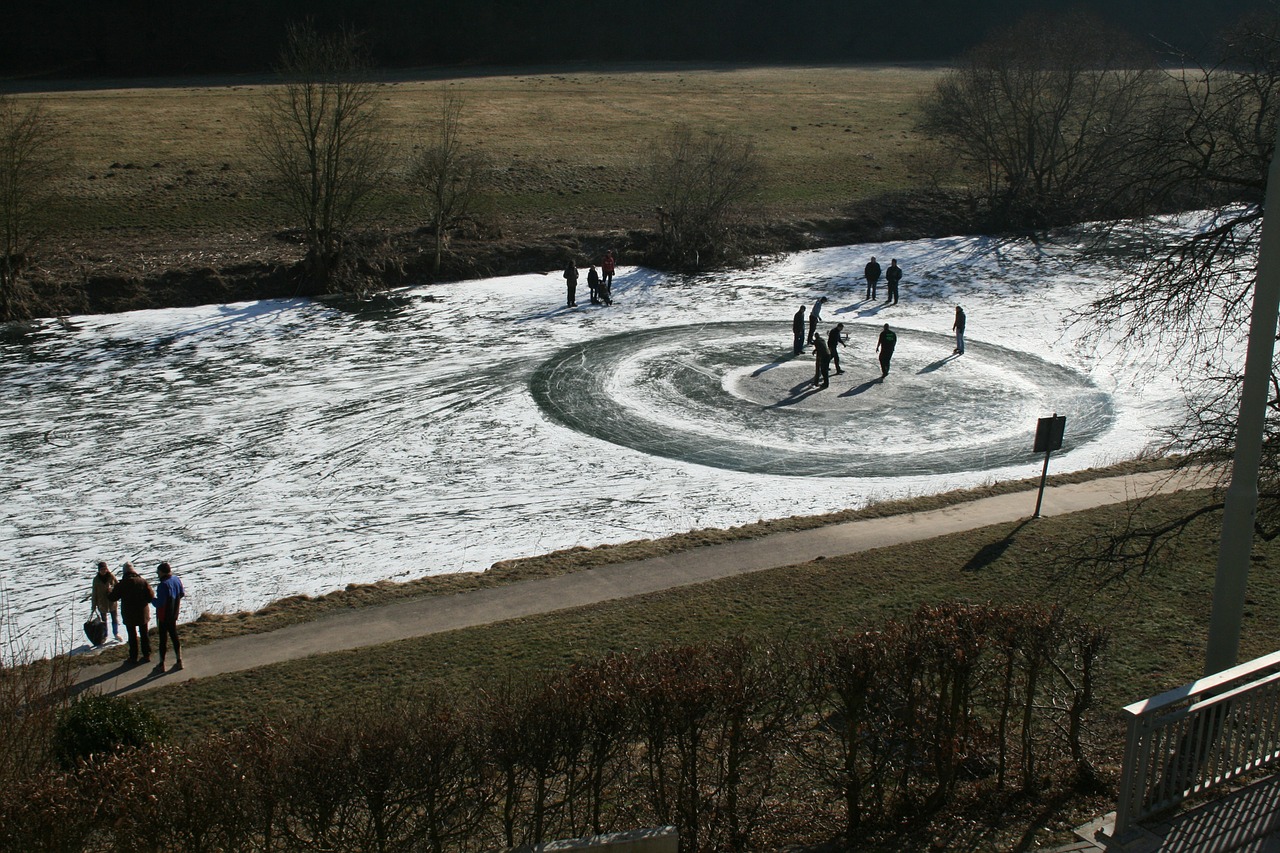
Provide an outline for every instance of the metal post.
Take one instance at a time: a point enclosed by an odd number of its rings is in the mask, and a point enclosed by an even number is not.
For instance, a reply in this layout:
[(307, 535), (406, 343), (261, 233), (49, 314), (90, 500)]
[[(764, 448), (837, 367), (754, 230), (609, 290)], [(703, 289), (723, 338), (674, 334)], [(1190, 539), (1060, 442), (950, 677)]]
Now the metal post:
[[(1236, 665), (1258, 494), (1257, 486), (1280, 299), (1280, 156), (1272, 153), (1264, 209), (1264, 214), (1231, 480), (1227, 490), (1204, 672), (1206, 676)], [(1280, 153), (1280, 129), (1278, 125), (1276, 153)]]
[(1046, 450), (1042, 473), (1035, 510), (1032, 518), (1039, 518), (1045, 486), (1047, 478), (1047, 472), (1051, 451)]

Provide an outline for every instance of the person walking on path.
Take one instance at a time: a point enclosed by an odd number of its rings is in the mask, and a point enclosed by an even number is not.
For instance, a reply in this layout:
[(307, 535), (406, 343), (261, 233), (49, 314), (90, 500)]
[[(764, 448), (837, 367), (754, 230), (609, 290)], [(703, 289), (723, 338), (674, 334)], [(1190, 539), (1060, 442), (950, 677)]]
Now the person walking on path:
[(873, 255), (870, 260), (864, 267), (864, 274), (867, 286), (866, 291), (866, 300), (874, 300), (877, 296), (877, 287), (881, 274), (881, 268)]
[(576, 307), (576, 288), (579, 275), (578, 270), (574, 261), (570, 259), (563, 273), (567, 287), (567, 307)]
[(611, 291), (614, 275), (616, 263), (612, 249), (606, 251), (605, 255), (601, 262), (601, 284), (605, 298), (606, 304), (611, 304)]
[(173, 574), (169, 562), (161, 562), (157, 568), (158, 583), (155, 603), (159, 636), (159, 661), (154, 671), (162, 674), (165, 670), (165, 660), (167, 649), (167, 641), (171, 639), (176, 661), (171, 671), (178, 671), (183, 669), (177, 625), (180, 603), (185, 594), (181, 580)]
[(97, 570), (92, 583), (92, 608), (105, 625), (109, 614), (112, 633), (115, 640), (121, 641), (118, 601), (110, 599), (110, 594), (118, 582), (105, 561), (97, 561)]
[(823, 295), (814, 304), (809, 316), (809, 325), (808, 330), (807, 343), (812, 344), (814, 343), (817, 327), (821, 320), (821, 309), (828, 299)]
[[(125, 562), (122, 577), (109, 594), (109, 599), (120, 603), (121, 614), (126, 630), (129, 649), (128, 664), (133, 664), (150, 662), (151, 654), (149, 635), (149, 607), (154, 598), (151, 586), (136, 571), (131, 563)], [(141, 648), (141, 658), (139, 658), (139, 644)]]
[(963, 355), (965, 351), (964, 348), (964, 336), (966, 321), (966, 316), (961, 306), (956, 306), (953, 327), (956, 338), (956, 347), (953, 354)]
[(591, 304), (598, 305), (602, 304), (602, 300), (600, 296), (600, 278), (594, 265), (590, 265), (587, 278), (590, 294), (590, 300)]
[(832, 357), (825, 340), (820, 335), (814, 337), (813, 341), (815, 353), (815, 376), (812, 384), (820, 388), (827, 388), (829, 384), (829, 370)]
[(827, 337), (827, 347), (836, 374), (843, 374), (840, 364), (838, 350), (840, 346), (845, 344), (847, 340), (843, 334), (844, 323), (838, 323), (829, 333)]
[(891, 259), (890, 267), (885, 271), (885, 276), (887, 287), (887, 293), (886, 304), (891, 303), (897, 305), (899, 298), (899, 285), (902, 275), (902, 270), (898, 265), (896, 259)]
[(803, 352), (805, 345), (805, 306), (801, 305), (799, 309), (793, 317), (793, 335), (794, 339), (793, 348), (793, 354), (798, 355)]
[(886, 322), (878, 338), (877, 349), (879, 353), (879, 360), (882, 370), (882, 378), (887, 377), (890, 370), (890, 366), (897, 339), (896, 333), (892, 331)]

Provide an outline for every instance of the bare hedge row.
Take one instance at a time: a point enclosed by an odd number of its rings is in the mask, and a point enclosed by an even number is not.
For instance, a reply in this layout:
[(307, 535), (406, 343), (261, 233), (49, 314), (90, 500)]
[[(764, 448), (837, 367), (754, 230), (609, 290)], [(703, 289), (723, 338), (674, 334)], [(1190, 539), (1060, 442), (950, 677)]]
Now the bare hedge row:
[(0, 802), (0, 842), (5, 849), (158, 851), (447, 850), (494, 849), (645, 826), (676, 825), (684, 851), (746, 850), (803, 833), (855, 838), (944, 810), (958, 794), (1037, 788), (1049, 774), (1092, 774), (1081, 739), (1104, 635), (1054, 610), (949, 605), (919, 610), (913, 618), (867, 633), (842, 633), (811, 643), (768, 648), (741, 640), (613, 656), (527, 683), (506, 683), (465, 696), (426, 693), (340, 717), (301, 717), (181, 744), (160, 745), (96, 757), (71, 772), (46, 770), (14, 783)]

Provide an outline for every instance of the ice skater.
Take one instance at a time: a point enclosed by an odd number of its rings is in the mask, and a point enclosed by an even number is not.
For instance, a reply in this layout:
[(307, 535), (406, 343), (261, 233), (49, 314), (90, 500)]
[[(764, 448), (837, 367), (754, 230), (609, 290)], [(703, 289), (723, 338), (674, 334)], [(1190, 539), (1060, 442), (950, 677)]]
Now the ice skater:
[(886, 322), (879, 336), (876, 349), (879, 353), (879, 360), (882, 370), (882, 378), (887, 377), (890, 370), (890, 366), (897, 339), (896, 333), (892, 331)]
[(793, 317), (793, 334), (794, 338), (793, 349), (793, 354), (798, 355), (803, 352), (805, 345), (805, 306), (801, 305), (799, 309)]
[(813, 342), (815, 353), (815, 376), (812, 384), (820, 388), (827, 388), (829, 384), (829, 371), (832, 358), (831, 353), (828, 349), (827, 343), (820, 335), (814, 337)]
[(847, 338), (843, 333), (844, 323), (838, 323), (829, 333), (827, 337), (827, 347), (831, 358), (831, 362), (835, 369), (835, 374), (842, 374), (843, 372), (840, 366), (838, 348), (847, 343)]
[(887, 287), (887, 293), (886, 304), (897, 304), (899, 295), (899, 284), (902, 277), (902, 270), (898, 265), (896, 259), (891, 259), (890, 267), (885, 271), (885, 276)]
[(964, 336), (966, 321), (966, 316), (961, 306), (956, 306), (953, 327), (956, 339), (956, 346), (954, 350), (954, 354), (963, 355), (965, 351), (964, 346)]
[(823, 305), (827, 302), (827, 297), (821, 296), (814, 304), (809, 316), (809, 322), (807, 343), (812, 344), (814, 343), (817, 327), (821, 320), (821, 313)]
[(565, 268), (563, 275), (565, 279), (567, 288), (567, 307), (576, 307), (576, 290), (579, 274), (574, 260), (570, 259)]
[(873, 255), (870, 260), (864, 267), (864, 274), (866, 281), (866, 300), (874, 300), (877, 296), (877, 287), (881, 274), (881, 268)]

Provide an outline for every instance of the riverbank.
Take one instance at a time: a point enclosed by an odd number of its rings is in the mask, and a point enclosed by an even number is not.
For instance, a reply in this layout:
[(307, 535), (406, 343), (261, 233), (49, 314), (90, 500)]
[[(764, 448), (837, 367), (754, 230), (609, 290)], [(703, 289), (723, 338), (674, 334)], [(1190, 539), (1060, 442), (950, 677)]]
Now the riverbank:
[[(671, 127), (673, 112), (694, 129), (717, 129), (753, 143), (765, 171), (763, 187), (752, 205), (754, 249), (760, 256), (812, 247), (968, 233), (966, 202), (939, 189), (963, 185), (933, 141), (917, 129), (918, 103), (946, 69), (910, 66), (742, 67), (696, 68), (632, 65), (614, 72), (587, 70), (525, 74), (498, 69), (454, 79), (392, 79), (379, 83), (388, 135), (397, 161), (358, 240), (362, 273), (382, 286), (430, 282), (421, 206), (406, 178), (410, 157), (445, 88), (464, 99), (466, 143), (494, 163), (486, 209), (470, 232), (451, 234), (450, 255), (436, 281), (454, 281), (558, 269), (570, 253), (589, 260), (612, 246), (625, 264), (640, 264), (657, 222), (645, 175), (647, 150)], [(72, 89), (20, 95), (40, 102), (57, 124), (63, 171), (51, 187), (48, 227), (29, 268), (44, 317), (304, 295), (295, 225), (272, 196), (253, 142), (251, 118), (270, 88), (259, 80), (212, 80), (169, 87)]]

